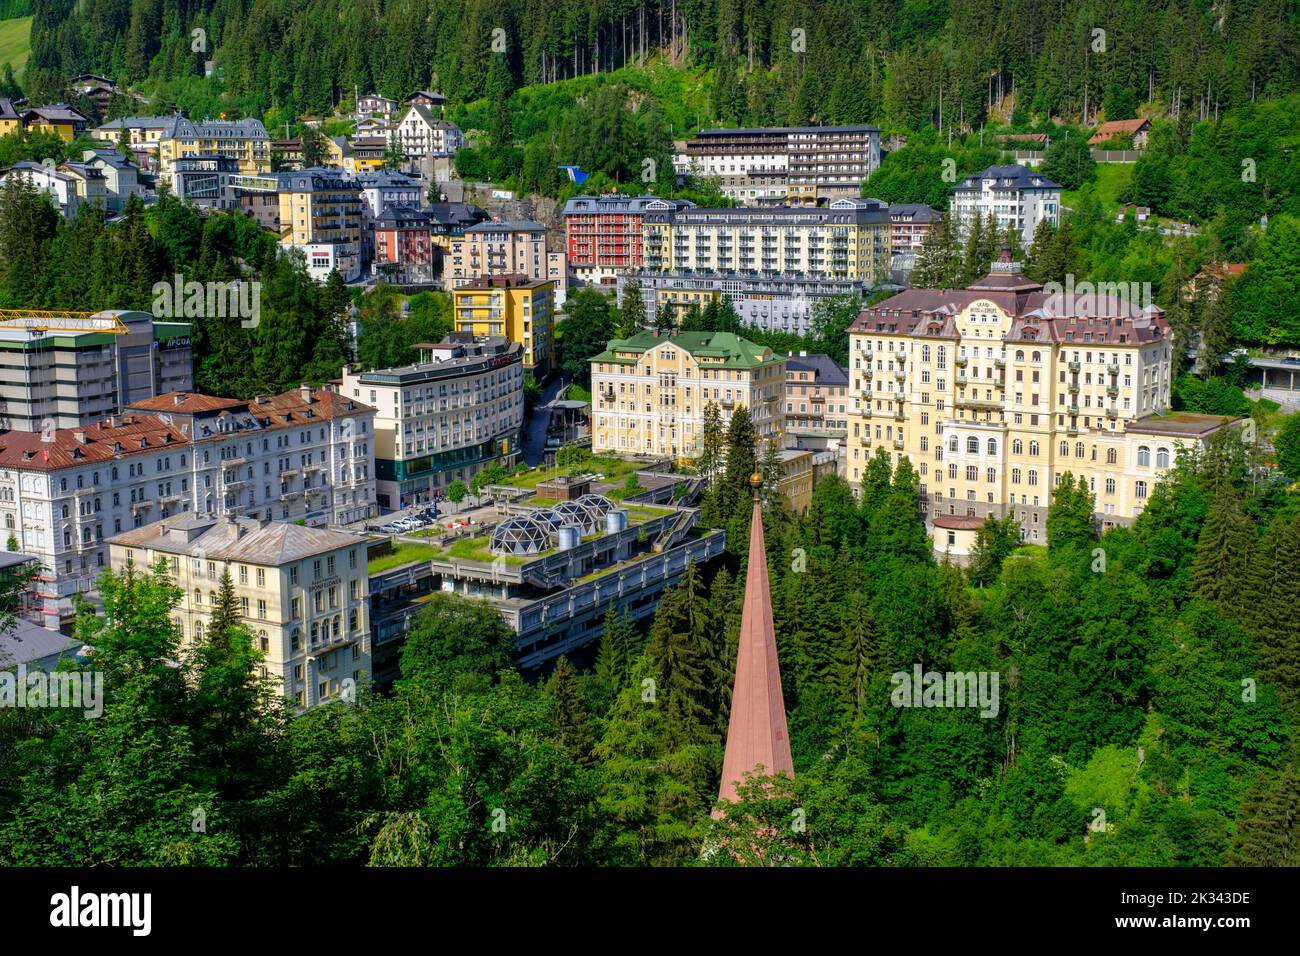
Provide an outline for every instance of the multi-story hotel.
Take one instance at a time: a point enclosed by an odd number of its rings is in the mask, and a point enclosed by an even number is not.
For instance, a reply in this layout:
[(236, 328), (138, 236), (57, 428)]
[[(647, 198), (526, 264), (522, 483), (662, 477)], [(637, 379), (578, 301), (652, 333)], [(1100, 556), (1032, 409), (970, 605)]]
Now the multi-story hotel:
[(214, 612), (224, 573), (229, 572), (242, 619), (264, 655), (262, 674), (274, 678), (284, 694), (301, 709), (355, 692), (371, 673), (367, 544), (361, 536), (278, 521), (186, 513), (116, 535), (109, 541), (112, 569), (120, 574), (129, 564), (139, 570), (163, 561), (183, 596), (173, 612), (184, 649), (202, 643)]
[(555, 291), (553, 281), (515, 274), (481, 276), (453, 290), (453, 308), (456, 332), (477, 337), (503, 337), (522, 346), (524, 370), (533, 371), (540, 380), (550, 374), (554, 361), (554, 329)]
[(523, 351), (520, 345), (503, 337), (478, 339), (455, 332), (442, 343), (415, 345), (421, 357), (414, 365), (362, 372), (344, 367), (340, 394), (375, 407), (375, 454), (378, 505), (385, 510), (395, 510), (432, 501), (436, 493), (457, 479), (467, 482), (478, 472), (494, 462), (508, 468), (517, 463), (523, 414)]
[(307, 525), (348, 524), (375, 517), (374, 409), (346, 397), (307, 388), (246, 401), (177, 392), (133, 403), (126, 412), (83, 427), (34, 432), (11, 431), (0, 435), (0, 520), (24, 552), (38, 557), (44, 569), (37, 591), (45, 617), (55, 624), (72, 613), (72, 594), (91, 591), (108, 558), (106, 538), (155, 519), (190, 512), (306, 521)]
[(845, 446), (848, 430), (848, 415), (853, 403), (848, 395), (849, 379), (847, 371), (836, 364), (830, 356), (801, 352), (787, 356), (782, 410), (784, 419), (783, 431), (787, 447), (817, 450)]
[[(254, 175), (270, 171), (270, 138), (261, 121), (252, 118), (235, 121), (192, 121), (179, 114), (170, 118), (169, 124), (157, 136), (160, 178), (170, 184), (174, 160), (186, 156), (218, 154), (233, 158), (237, 162), (239, 174)], [(146, 135), (152, 131), (142, 130)]]
[(529, 220), (511, 221), (483, 221), (464, 228), (461, 235), (450, 240), (450, 251), (443, 275), (451, 288), (462, 286), (481, 276), (520, 273), (534, 280), (549, 279), (558, 291), (564, 288), (566, 272), (563, 253), (548, 253), (545, 226)]
[(981, 172), (970, 175), (957, 185), (949, 206), (958, 235), (964, 235), (975, 218), (985, 221), (991, 214), (1002, 232), (1010, 228), (1016, 229), (1027, 244), (1031, 240), (1040, 222), (1045, 220), (1056, 226), (1059, 220), (1061, 187), (1038, 173), (1021, 165), (992, 166)]
[(943, 214), (925, 204), (915, 203), (911, 204), (894, 204), (889, 207), (891, 226), (891, 251), (894, 258), (894, 268), (911, 269), (914, 264), (915, 258), (921, 249), (926, 235), (934, 224), (942, 220)]
[(701, 131), (694, 140), (684, 143), (682, 156), (674, 160), (677, 170), (717, 180), (724, 195), (732, 199), (758, 205), (783, 202), (816, 204), (860, 195), (862, 184), (880, 164), (880, 129), (870, 126), (828, 126), (824, 127), (722, 129)]
[(393, 205), (386, 208), (374, 224), (374, 259), (376, 272), (402, 284), (426, 282), (432, 278), (435, 260), (431, 239), (431, 228), (428, 214), (415, 207)]
[(568, 201), (563, 210), (566, 234), (566, 249), (569, 266), (577, 278), (592, 284), (612, 284), (619, 275), (640, 269), (642, 260), (642, 244), (641, 225), (645, 211), (693, 208), (693, 203), (650, 196), (627, 197), (615, 194), (598, 196), (577, 196)]
[(619, 302), (633, 280), (639, 285), (647, 318), (652, 319), (665, 304), (672, 307), (677, 322), (693, 307), (702, 310), (712, 301), (724, 298), (730, 302), (742, 324), (765, 330), (805, 334), (811, 330), (814, 310), (819, 302), (834, 296), (849, 296), (864, 299), (872, 287), (870, 283), (854, 280), (779, 275), (773, 276), (743, 276), (713, 272), (663, 273), (644, 271), (619, 275), (617, 281)]
[(1156, 481), (1173, 463), (1180, 443), (1204, 439), (1225, 421), (1219, 417), (1169, 413), (1172, 349), (1168, 326), (1160, 310), (1109, 297), (1056, 296), (1022, 276), (1006, 251), (992, 273), (964, 290), (911, 289), (862, 311), (850, 330), (850, 392), (848, 478), (857, 487), (872, 453), (882, 448), (894, 465), (906, 455), (919, 471), (924, 506), (931, 519), (1014, 515), (1027, 541), (1045, 541), (1045, 521), (1053, 490), (1064, 473), (1087, 477), (1101, 525), (1129, 523), (1142, 509)]
[(412, 159), (419, 159), (429, 156), (442, 156), (451, 155), (464, 146), (464, 139), (460, 129), (456, 125), (434, 116), (431, 108), (425, 105), (412, 104), (395, 127), (395, 133), (401, 145), (403, 156)]
[(346, 282), (356, 279), (360, 273), (361, 210), (360, 187), (357, 181), (343, 176), (338, 170), (318, 167), (279, 174), (278, 183), (280, 214), (280, 244), (303, 251), (308, 273), (318, 281), (324, 281), (332, 270), (337, 269)]
[(670, 273), (719, 272), (744, 276), (798, 276), (877, 282), (886, 280), (890, 266), (891, 228), (888, 206), (874, 199), (839, 199), (826, 208), (790, 207), (717, 209), (647, 210), (642, 217), (643, 261), (645, 270)]
[(710, 402), (718, 406), (725, 427), (736, 407), (748, 408), (757, 436), (781, 446), (781, 406), (785, 375), (785, 357), (731, 333), (687, 332), (664, 336), (645, 331), (628, 339), (610, 341), (608, 349), (592, 358), (593, 452), (629, 455), (661, 455), (684, 459), (699, 456), (705, 405)]
[(119, 412), (133, 402), (171, 391), (187, 391), (193, 388), (190, 323), (155, 321), (150, 313), (117, 310), (97, 313), (95, 318), (116, 318), (127, 330), (123, 333), (55, 331), (0, 330), (0, 428), (30, 431), (78, 427)]

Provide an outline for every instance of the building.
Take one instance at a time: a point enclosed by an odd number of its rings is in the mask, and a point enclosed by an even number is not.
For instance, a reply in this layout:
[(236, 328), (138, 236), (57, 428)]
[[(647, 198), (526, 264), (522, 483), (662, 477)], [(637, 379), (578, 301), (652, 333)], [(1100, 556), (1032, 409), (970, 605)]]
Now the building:
[(894, 269), (911, 269), (931, 227), (942, 220), (942, 213), (924, 204), (896, 204), (889, 206), (891, 226), (891, 251)]
[(354, 175), (360, 176), (383, 168), (387, 158), (388, 140), (381, 135), (353, 137), (349, 142), (349, 149), (351, 156), (351, 170)]
[(22, 118), (15, 108), (11, 99), (7, 98), (0, 98), (0, 136), (21, 132), (23, 125)]
[(172, 611), (184, 649), (203, 643), (225, 573), (230, 575), (243, 624), (251, 631), (263, 655), (262, 674), (275, 680), (281, 692), (302, 709), (342, 697), (355, 700), (355, 691), (370, 678), (369, 600), (366, 540), (358, 535), (270, 520), (186, 513), (115, 535), (109, 542), (113, 570), (120, 574), (128, 567), (144, 568), (163, 562), (183, 596)]
[(385, 120), (390, 119), (398, 107), (398, 102), (394, 99), (389, 98), (376, 94), (369, 94), (358, 97), (355, 116), (358, 119), (367, 118), (381, 118)]
[(786, 448), (778, 450), (776, 454), (778, 476), (778, 488), (785, 500), (787, 506), (793, 514), (803, 516), (811, 506), (814, 486), (814, 451), (803, 449)]
[(684, 332), (669, 336), (644, 332), (628, 339), (611, 341), (606, 351), (592, 357), (592, 449), (595, 454), (654, 455), (685, 459), (699, 457), (705, 407), (709, 403), (717, 404), (725, 428), (735, 408), (748, 408), (757, 436), (780, 446), (781, 406), (786, 358), (731, 333)]
[(432, 280), (435, 268), (435, 257), (431, 239), (431, 229), (428, 215), (416, 207), (393, 205), (386, 208), (374, 225), (374, 256), (375, 272), (402, 285), (426, 283)]
[(334, 394), (306, 388), (247, 401), (173, 392), (131, 404), (125, 412), (82, 427), (0, 433), (0, 521), (18, 540), (20, 549), (37, 557), (45, 570), (37, 583), (42, 615), (56, 627), (73, 613), (72, 595), (90, 592), (108, 560), (107, 537), (160, 518), (191, 512), (305, 521), (308, 526), (347, 525), (375, 517), (373, 422), (374, 409)]
[(130, 403), (173, 390), (189, 391), (193, 386), (189, 322), (157, 322), (150, 314), (136, 311), (107, 311), (95, 316), (117, 318), (128, 330), (122, 334), (99, 332), (0, 330), (0, 429), (36, 432), (84, 426), (125, 409)]
[(684, 143), (684, 156), (674, 166), (697, 176), (717, 180), (724, 195), (750, 205), (781, 204), (824, 204), (838, 199), (859, 197), (864, 182), (881, 163), (880, 130), (872, 126), (827, 126), (823, 127), (721, 129), (701, 131), (694, 140)]
[(171, 182), (176, 161), (184, 157), (218, 155), (229, 157), (235, 160), (238, 172), (244, 175), (253, 175), (269, 172), (271, 158), (270, 137), (260, 120), (250, 118), (235, 121), (221, 120), (192, 121), (178, 114), (170, 118), (169, 126), (162, 130), (158, 138), (159, 173), (162, 181)]
[(48, 673), (52, 672), (63, 659), (75, 660), (83, 645), (82, 641), (19, 617), (12, 621), (9, 627), (0, 632), (0, 671), (15, 672), (21, 665), (28, 674), (38, 670)]
[(545, 227), (530, 220), (508, 220), (504, 221), (486, 221), (464, 228), (460, 237), (452, 240), (448, 261), (450, 269), (444, 273), (450, 287), (461, 286), (480, 276), (519, 273), (534, 279), (548, 279), (548, 259)]
[(138, 197), (143, 201), (148, 193), (138, 178), (139, 169), (127, 157), (115, 149), (89, 149), (82, 152), (83, 165), (99, 172), (104, 177), (105, 197), (105, 207), (111, 213), (120, 213), (125, 207), (128, 199), (133, 195)]
[(435, 91), (419, 90), (408, 95), (404, 101), (408, 106), (420, 106), (441, 111), (445, 107), (446, 99), (444, 95)]
[(718, 272), (743, 276), (796, 276), (879, 282), (887, 280), (890, 266), (891, 226), (887, 205), (873, 199), (838, 199), (825, 208), (794, 207), (711, 209), (646, 210), (642, 218), (643, 265), (647, 271), (679, 273)]
[(375, 453), (378, 505), (387, 511), (431, 502), (455, 480), (467, 482), (492, 463), (511, 468), (518, 460), (523, 413), (523, 350), (519, 344), (500, 337), (481, 339), (455, 333), (442, 343), (416, 345), (421, 357), (414, 365), (364, 372), (344, 368), (340, 393), (375, 407)]
[(1051, 493), (1064, 473), (1087, 477), (1101, 526), (1129, 523), (1141, 511), (1155, 483), (1174, 462), (1178, 446), (1205, 441), (1226, 419), (1169, 412), (1173, 349), (1163, 312), (1117, 295), (1057, 294), (1025, 278), (1006, 250), (991, 274), (963, 290), (910, 289), (862, 311), (850, 330), (851, 375), (847, 478), (856, 487), (873, 452), (882, 452), (893, 465), (906, 456), (918, 470), (924, 509), (928, 516), (1015, 516), (1027, 541), (1043, 543)]
[(730, 302), (742, 324), (764, 330), (806, 334), (811, 331), (814, 311), (821, 301), (834, 296), (849, 296), (864, 299), (872, 287), (870, 283), (852, 280), (776, 275), (768, 277), (712, 272), (665, 273), (642, 271), (637, 273), (619, 275), (617, 283), (619, 301), (634, 280), (640, 288), (647, 319), (653, 318), (664, 305), (671, 307), (678, 324), (693, 307), (702, 310), (712, 301), (725, 298)]
[(63, 162), (57, 167), (57, 171), (72, 178), (72, 185), (76, 193), (78, 207), (85, 204), (97, 205), (102, 208), (107, 208), (108, 195), (106, 174), (97, 166), (78, 162)]
[(783, 431), (787, 448), (822, 450), (846, 445), (848, 432), (848, 415), (853, 403), (848, 395), (849, 381), (848, 371), (837, 365), (829, 356), (800, 352), (797, 356), (792, 353), (787, 356), (783, 397)]
[(70, 219), (74, 217), (80, 201), (76, 178), (68, 173), (59, 170), (53, 166), (48, 166), (28, 160), (20, 160), (0, 173), (0, 188), (7, 184), (10, 178), (16, 176), (23, 179), (37, 190), (49, 196), (56, 207), (63, 216)]
[(173, 117), (167, 116), (158, 117), (126, 117), (101, 124), (94, 132), (96, 138), (117, 144), (121, 140), (123, 127), (127, 132), (127, 143), (140, 169), (146, 171), (152, 171), (156, 169), (160, 141), (163, 133), (171, 128)]
[(220, 154), (193, 154), (178, 157), (170, 162), (170, 188), (175, 196), (201, 208), (216, 210), (229, 210), (239, 207), (240, 195), (235, 188), (236, 179), (240, 177), (240, 165), (234, 157)]
[(563, 208), (568, 264), (576, 277), (590, 284), (613, 284), (620, 274), (640, 269), (642, 264), (642, 246), (641, 227), (643, 214), (647, 209), (668, 210), (693, 208), (695, 204), (682, 200), (662, 199), (654, 196), (626, 197), (614, 194), (599, 196), (578, 196), (569, 200)]
[(449, 254), (455, 240), (464, 235), (465, 230), (491, 218), (486, 211), (475, 205), (461, 202), (437, 202), (429, 205), (427, 209), (430, 219), (433, 241), (443, 255)]
[(554, 283), (547, 279), (535, 279), (519, 273), (481, 276), (452, 290), (455, 331), (479, 338), (501, 336), (522, 346), (524, 371), (532, 371), (539, 380), (549, 376), (554, 364)]
[(112, 97), (116, 95), (120, 95), (124, 92), (109, 78), (93, 74), (81, 74), (69, 80), (68, 91), (80, 96), (84, 96), (93, 101), (98, 112), (101, 116), (108, 112)]
[(1118, 137), (1132, 137), (1132, 149), (1141, 150), (1145, 148), (1151, 127), (1150, 120), (1142, 118), (1108, 121), (1101, 124), (1094, 135), (1088, 141), (1089, 146), (1097, 146), (1111, 138)]
[(950, 213), (959, 236), (964, 236), (975, 217), (983, 221), (992, 215), (1000, 231), (1015, 228), (1027, 243), (1031, 239), (1041, 221), (1047, 220), (1054, 228), (1059, 222), (1061, 186), (1022, 165), (990, 166), (984, 171), (970, 175), (957, 185), (950, 204)]
[(418, 209), (423, 206), (424, 192), (418, 178), (394, 170), (378, 169), (357, 176), (357, 183), (364, 212), (373, 221), (389, 206), (406, 206)]
[(337, 270), (346, 282), (360, 277), (361, 256), (362, 210), (359, 184), (336, 170), (320, 167), (307, 169), (278, 174), (278, 188), (280, 211), (280, 242), (282, 246), (298, 250), (304, 254), (308, 273), (318, 281), (326, 281), (331, 271)]
[(597, 642), (603, 631), (604, 616), (611, 608), (637, 622), (652, 617), (665, 589), (678, 581), (692, 562), (700, 566), (722, 554), (724, 532), (697, 529), (698, 509), (630, 502), (621, 507), (602, 495), (590, 494), (546, 508), (512, 505), (495, 525), (445, 548), (436, 548), (436, 554), (371, 573), (375, 681), (381, 688), (397, 677), (402, 646), (412, 619), (435, 592), (455, 593), (487, 601), (515, 634), (515, 660), (521, 668), (534, 673), (556, 657)]
[(760, 493), (763, 477), (756, 473), (751, 478), (754, 495), (751, 520), (746, 579), (728, 726), (718, 800), (739, 802), (739, 791), (749, 774), (783, 775), (793, 781), (794, 774), (784, 702), (771, 601)]
[(66, 142), (70, 142), (89, 129), (90, 120), (78, 110), (65, 104), (61, 103), (50, 106), (43, 106), (27, 109), (22, 115), (22, 120), (25, 131), (34, 132), (53, 133)]
[(464, 145), (463, 135), (457, 126), (434, 115), (433, 109), (426, 105), (418, 103), (410, 106), (397, 125), (394, 132), (402, 148), (402, 154), (405, 159), (421, 159), (431, 156), (451, 156)]

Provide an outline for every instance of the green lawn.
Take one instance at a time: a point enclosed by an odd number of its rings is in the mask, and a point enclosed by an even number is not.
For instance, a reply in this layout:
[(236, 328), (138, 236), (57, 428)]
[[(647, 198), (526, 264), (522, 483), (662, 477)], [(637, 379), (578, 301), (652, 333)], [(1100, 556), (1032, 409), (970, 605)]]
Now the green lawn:
[[(1095, 195), (1101, 202), (1108, 215), (1113, 218), (1117, 214), (1120, 204), (1120, 197), (1132, 180), (1134, 164), (1097, 163), (1096, 174), (1092, 183)], [(1080, 194), (1078, 190), (1063, 190), (1061, 196), (1062, 205), (1072, 210), (1077, 208)]]
[[(613, 457), (600, 456), (586, 459), (575, 467), (578, 474), (605, 474), (605, 481), (616, 481), (637, 470), (644, 464)], [(566, 466), (543, 469), (535, 469), (507, 479), (502, 483), (510, 486), (533, 489), (540, 483), (554, 477), (568, 474), (573, 466)]]
[(427, 561), (443, 555), (442, 549), (432, 545), (398, 544), (391, 553), (376, 558), (368, 562), (368, 570), (371, 575), (386, 571), (407, 563), (419, 561)]
[(7, 62), (11, 65), (16, 75), (20, 74), (28, 59), (31, 47), (30, 39), (32, 16), (0, 21), (0, 67)]

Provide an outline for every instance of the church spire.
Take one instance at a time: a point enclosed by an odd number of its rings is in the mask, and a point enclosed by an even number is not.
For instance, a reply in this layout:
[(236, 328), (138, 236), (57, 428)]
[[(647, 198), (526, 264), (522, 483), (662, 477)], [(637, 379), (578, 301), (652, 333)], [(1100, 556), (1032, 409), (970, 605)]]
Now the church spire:
[(770, 593), (760, 496), (762, 477), (757, 468), (750, 480), (754, 497), (752, 510), (747, 575), (735, 676), (719, 798), (735, 802), (738, 798), (737, 787), (744, 782), (744, 775), (762, 766), (762, 773), (769, 775), (782, 772), (792, 778), (794, 774), (778, 663)]

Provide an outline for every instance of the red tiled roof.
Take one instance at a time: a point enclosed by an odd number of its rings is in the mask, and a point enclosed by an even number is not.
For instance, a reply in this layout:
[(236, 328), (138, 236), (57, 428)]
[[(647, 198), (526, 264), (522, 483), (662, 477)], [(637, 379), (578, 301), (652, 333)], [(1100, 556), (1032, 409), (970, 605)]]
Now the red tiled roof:
[(1150, 120), (1139, 118), (1136, 119), (1107, 121), (1100, 126), (1097, 131), (1089, 140), (1090, 146), (1114, 136), (1123, 135), (1131, 135), (1150, 125)]
[(52, 441), (45, 441), (41, 432), (9, 431), (0, 436), (0, 466), (19, 469), (55, 470), (137, 454), (156, 452), (166, 447), (181, 447), (188, 444), (190, 438), (178, 428), (168, 425), (153, 415), (138, 416), (126, 415), (113, 428), (106, 422), (75, 429), (58, 429), (51, 433)]
[(974, 516), (944, 515), (940, 514), (933, 517), (932, 522), (934, 527), (949, 530), (977, 530), (985, 524), (986, 519)]

